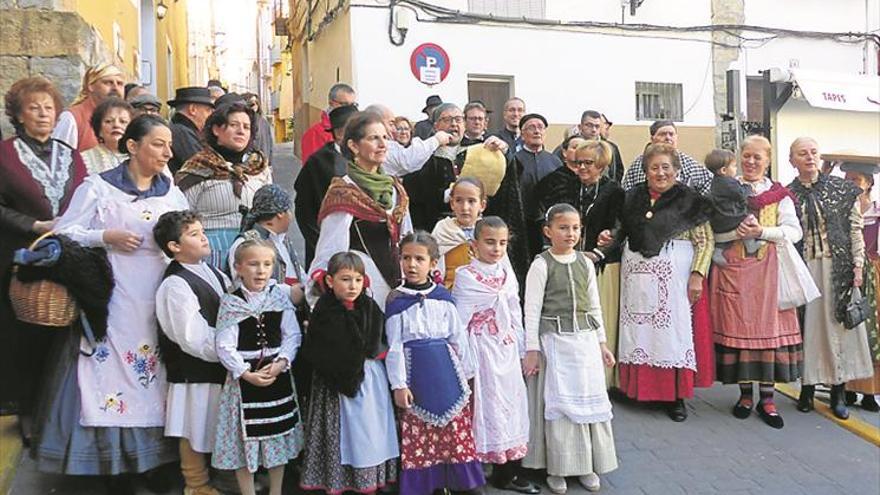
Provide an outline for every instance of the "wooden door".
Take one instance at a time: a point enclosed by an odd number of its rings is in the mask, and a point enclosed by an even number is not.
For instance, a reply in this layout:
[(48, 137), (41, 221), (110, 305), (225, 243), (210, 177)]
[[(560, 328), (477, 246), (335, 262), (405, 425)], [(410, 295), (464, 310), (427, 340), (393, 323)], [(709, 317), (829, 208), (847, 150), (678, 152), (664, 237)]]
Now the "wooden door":
[(500, 77), (495, 78), (489, 77), (469, 77), (468, 86), (468, 97), (469, 101), (479, 100), (484, 104), (489, 112), (489, 122), (487, 128), (489, 132), (492, 132), (501, 129), (503, 125), (502, 115), (504, 102), (512, 96), (512, 78)]

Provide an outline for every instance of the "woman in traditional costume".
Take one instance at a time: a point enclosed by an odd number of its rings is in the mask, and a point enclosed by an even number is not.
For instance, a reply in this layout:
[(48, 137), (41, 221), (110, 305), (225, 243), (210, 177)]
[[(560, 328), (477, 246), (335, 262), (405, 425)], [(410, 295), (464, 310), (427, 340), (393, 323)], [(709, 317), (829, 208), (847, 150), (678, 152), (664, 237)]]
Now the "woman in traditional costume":
[(667, 413), (674, 422), (684, 421), (688, 416), (683, 399), (692, 398), (697, 368), (691, 310), (702, 294), (704, 279), (708, 273), (714, 241), (708, 222), (712, 204), (693, 189), (676, 181), (681, 167), (676, 150), (667, 144), (655, 144), (647, 147), (642, 164), (648, 181), (627, 191), (617, 242), (625, 240), (621, 273), (621, 291), (618, 351), (620, 389), (629, 397), (638, 401), (657, 401), (666, 403)]
[[(715, 266), (710, 277), (711, 298), (716, 356), (716, 372), (718, 380), (726, 384), (739, 383), (741, 396), (733, 408), (733, 416), (746, 419), (754, 407), (753, 383), (758, 381), (760, 399), (756, 408), (760, 416), (771, 427), (782, 428), (784, 423), (774, 404), (774, 383), (786, 383), (798, 380), (802, 363), (802, 340), (795, 308), (780, 309), (778, 299), (779, 287), (780, 253), (784, 243), (797, 243), (803, 237), (791, 193), (784, 187), (765, 176), (771, 160), (771, 145), (766, 138), (752, 135), (743, 141), (740, 150), (743, 183), (751, 185), (755, 194), (748, 200), (759, 222), (754, 224), (746, 220), (737, 227), (733, 238), (719, 237), (720, 242), (734, 241), (722, 254), (728, 264)], [(748, 255), (740, 239), (760, 239), (765, 241), (754, 257)]]

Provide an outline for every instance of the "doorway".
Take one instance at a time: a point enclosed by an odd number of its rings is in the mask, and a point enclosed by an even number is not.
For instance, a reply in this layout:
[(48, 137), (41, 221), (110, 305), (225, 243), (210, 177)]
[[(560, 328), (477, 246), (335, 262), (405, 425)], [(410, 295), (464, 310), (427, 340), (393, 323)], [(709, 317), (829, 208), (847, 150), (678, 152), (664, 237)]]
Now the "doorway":
[(478, 100), (482, 102), (489, 112), (489, 122), (487, 128), (489, 132), (494, 132), (503, 128), (503, 108), (505, 101), (514, 95), (513, 90), (513, 76), (496, 76), (468, 75), (468, 102)]

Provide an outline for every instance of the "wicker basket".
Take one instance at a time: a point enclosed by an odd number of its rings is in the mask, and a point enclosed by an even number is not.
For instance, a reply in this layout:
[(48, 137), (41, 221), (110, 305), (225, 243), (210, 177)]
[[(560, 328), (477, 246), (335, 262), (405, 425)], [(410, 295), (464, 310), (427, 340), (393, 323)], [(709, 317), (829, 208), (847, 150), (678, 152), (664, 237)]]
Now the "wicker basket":
[[(21, 282), (17, 276), (18, 266), (13, 269), (13, 275), (10, 282), (9, 293), (12, 306), (18, 320), (26, 323), (54, 327), (65, 327), (71, 325), (78, 313), (78, 308), (75, 301), (64, 286), (50, 280), (41, 280), (30, 282)], [(33, 250), (39, 241), (54, 234), (53, 232), (47, 232), (36, 239), (28, 249)]]

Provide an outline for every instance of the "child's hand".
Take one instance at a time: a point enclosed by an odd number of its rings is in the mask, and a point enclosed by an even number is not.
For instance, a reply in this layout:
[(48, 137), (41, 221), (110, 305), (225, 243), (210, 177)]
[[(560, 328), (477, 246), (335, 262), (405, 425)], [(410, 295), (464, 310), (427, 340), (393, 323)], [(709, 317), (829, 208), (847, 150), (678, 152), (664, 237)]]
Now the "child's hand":
[(285, 357), (281, 359), (273, 362), (265, 366), (258, 371), (263, 372), (274, 378), (281, 374), (288, 367), (288, 363)]
[(610, 351), (605, 343), (600, 343), (600, 347), (603, 361), (606, 367), (613, 367), (616, 363), (616, 361), (613, 353)]
[(411, 392), (407, 387), (406, 388), (394, 390), (394, 401), (397, 407), (404, 409), (408, 409), (412, 407), (413, 401), (413, 396)]
[(524, 376), (528, 377), (529, 376), (537, 375), (539, 368), (539, 363), (540, 351), (527, 351), (525, 357), (522, 361), (522, 369)]
[(270, 375), (266, 372), (264, 372), (265, 368), (255, 372), (247, 371), (242, 374), (241, 378), (253, 385), (259, 387), (266, 387), (270, 385), (275, 381), (275, 377)]

